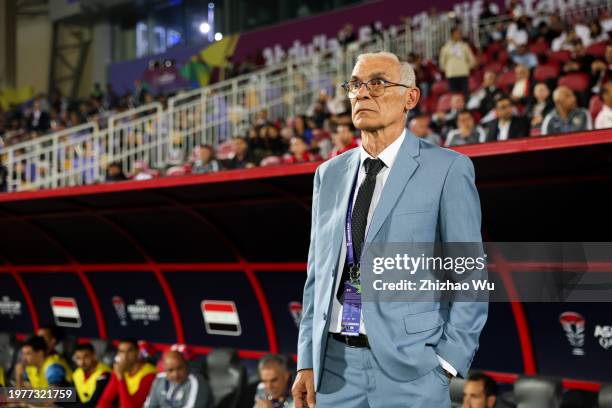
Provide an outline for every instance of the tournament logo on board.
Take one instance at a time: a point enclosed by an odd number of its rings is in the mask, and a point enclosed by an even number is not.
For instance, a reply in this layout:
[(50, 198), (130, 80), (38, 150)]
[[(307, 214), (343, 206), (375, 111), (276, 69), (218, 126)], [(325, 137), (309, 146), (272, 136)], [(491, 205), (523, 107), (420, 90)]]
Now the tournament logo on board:
[(219, 335), (236, 336), (241, 336), (241, 326), (236, 306), (233, 301), (202, 300), (201, 308), (207, 334)]
[(145, 326), (149, 324), (149, 322), (156, 322), (160, 320), (160, 305), (148, 304), (145, 299), (136, 299), (134, 303), (127, 305), (127, 311), (129, 315), (131, 320), (136, 321), (142, 321)]
[(58, 326), (67, 327), (74, 327), (76, 328), (81, 327), (81, 320), (79, 311), (76, 300), (74, 298), (64, 297), (52, 297), (50, 300), (55, 322)]
[(119, 319), (122, 326), (126, 326), (127, 324), (127, 318), (126, 305), (122, 297), (118, 296), (113, 296), (112, 300), (113, 306)]
[(12, 300), (9, 296), (3, 296), (0, 300), (0, 316), (8, 316), (9, 319), (13, 319), (16, 316), (20, 316), (22, 313), (22, 306), (21, 302), (16, 300)]
[(573, 347), (572, 352), (573, 355), (582, 356), (585, 354), (583, 346), (584, 346), (585, 334), (585, 320), (583, 316), (575, 312), (565, 312), (560, 315), (559, 319), (570, 345)]
[(292, 317), (297, 328), (299, 328), (300, 323), (302, 318), (302, 306), (301, 302), (293, 301), (289, 303), (289, 311)]

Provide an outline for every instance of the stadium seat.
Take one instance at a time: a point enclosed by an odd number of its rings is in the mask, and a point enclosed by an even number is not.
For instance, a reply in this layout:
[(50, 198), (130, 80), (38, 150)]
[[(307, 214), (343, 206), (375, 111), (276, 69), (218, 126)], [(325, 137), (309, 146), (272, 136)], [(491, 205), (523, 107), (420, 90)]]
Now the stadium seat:
[(443, 95), (441, 95), (437, 102), (436, 111), (441, 111), (446, 112), (450, 110), (450, 104), (453, 94), (451, 93), (446, 93)]
[(514, 394), (517, 405), (517, 408), (560, 408), (562, 392), (562, 385), (560, 381), (542, 377), (521, 377), (514, 383)]
[(581, 390), (571, 389), (573, 390), (567, 390), (563, 393), (561, 405), (561, 408), (597, 408), (597, 393)]
[(603, 102), (599, 96), (600, 95), (593, 95), (590, 100), (589, 103), (589, 111), (591, 115), (593, 120), (594, 120), (601, 110), (603, 106)]
[(498, 61), (494, 61), (486, 65), (484, 69), (485, 69), (485, 71), (489, 70), (495, 72), (495, 73), (499, 73), (503, 70), (505, 66), (502, 62)]
[(238, 407), (241, 395), (246, 386), (246, 369), (241, 365), (236, 349), (219, 348), (212, 351), (207, 358), (207, 372), (215, 403), (215, 408), (234, 408)]
[(564, 76), (560, 78), (558, 84), (559, 86), (563, 85), (567, 86), (571, 89), (576, 92), (583, 92), (588, 89), (589, 82), (589, 78), (587, 74), (583, 73), (572, 73)]
[(469, 89), (470, 93), (475, 92), (482, 84), (482, 80), (480, 75), (476, 74), (472, 74), (469, 78)]
[(612, 384), (606, 384), (608, 385), (603, 384), (599, 393), (598, 399), (599, 407), (600, 408), (612, 408)]
[(559, 65), (547, 64), (543, 64), (545, 65), (540, 65), (535, 68), (534, 73), (534, 77), (535, 81), (545, 81), (549, 79), (558, 77), (560, 70)]
[(451, 408), (458, 408), (462, 406), (463, 400), (463, 390), (466, 380), (458, 377), (453, 377), (450, 382), (450, 386)]
[(497, 85), (505, 91), (508, 92), (510, 88), (516, 81), (516, 75), (514, 71), (509, 71), (500, 75), (497, 80)]
[(570, 51), (564, 50), (560, 50), (562, 51), (550, 52), (547, 57), (551, 60), (556, 61), (560, 63), (564, 63), (570, 60), (571, 59), (571, 55)]
[(529, 48), (530, 52), (534, 53), (535, 54), (547, 54), (549, 50), (549, 46), (547, 42), (545, 41), (540, 41), (533, 43)]
[(448, 92), (449, 88), (448, 85), (448, 81), (444, 80), (443, 81), (439, 81), (434, 83), (431, 90), (432, 95), (440, 95)]
[(602, 57), (605, 55), (605, 51), (607, 46), (607, 44), (604, 40), (603, 42), (594, 43), (590, 45), (586, 48), (586, 54), (595, 57)]

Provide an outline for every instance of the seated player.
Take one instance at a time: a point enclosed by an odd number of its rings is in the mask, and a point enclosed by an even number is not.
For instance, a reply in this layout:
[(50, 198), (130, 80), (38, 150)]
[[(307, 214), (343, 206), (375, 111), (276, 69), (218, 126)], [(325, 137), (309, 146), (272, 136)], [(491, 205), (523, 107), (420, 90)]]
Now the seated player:
[(208, 383), (200, 374), (189, 373), (188, 363), (180, 352), (174, 350), (170, 350), (165, 353), (162, 359), (164, 371), (158, 374), (154, 382), (148, 398), (145, 404), (145, 408), (211, 408), (213, 405), (213, 395)]
[(132, 339), (126, 339), (119, 342), (118, 350), (110, 381), (105, 390), (98, 404), (98, 408), (111, 408), (117, 404), (122, 408), (138, 408), (143, 406), (157, 373), (156, 369), (152, 364), (144, 362), (140, 355), (137, 341)]
[(49, 354), (47, 350), (47, 344), (42, 336), (31, 336), (21, 347), (23, 361), (25, 368), (24, 378), (25, 384), (35, 388), (47, 388), (51, 386), (68, 386), (72, 381), (72, 372), (70, 368), (60, 362), (60, 357), (56, 354)]
[(93, 346), (89, 343), (77, 345), (74, 354), (74, 361), (78, 367), (73, 374), (73, 380), (78, 400), (77, 404), (70, 406), (81, 407), (95, 407), (100, 399), (111, 377), (111, 369), (105, 364), (98, 361)]

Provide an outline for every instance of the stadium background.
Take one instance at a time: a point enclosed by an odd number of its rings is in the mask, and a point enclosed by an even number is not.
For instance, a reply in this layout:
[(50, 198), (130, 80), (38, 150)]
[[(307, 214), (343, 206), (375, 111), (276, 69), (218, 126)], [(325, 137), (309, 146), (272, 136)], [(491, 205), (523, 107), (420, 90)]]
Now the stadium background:
[[(118, 93), (133, 92), (134, 81), (148, 82), (152, 92), (171, 94), (180, 89), (195, 88), (167, 100), (146, 104), (56, 133), (2, 147), (3, 162), (8, 166), (10, 193), (0, 195), (0, 331), (23, 337), (41, 324), (59, 322), (51, 304), (60, 301), (79, 311), (77, 322), (64, 323), (68, 334), (76, 338), (112, 340), (128, 336), (146, 340), (157, 353), (172, 343), (188, 343), (200, 355), (220, 346), (236, 348), (247, 366), (267, 352), (295, 353), (309, 229), (312, 177), (317, 162), (109, 184), (96, 184), (107, 163), (117, 159), (130, 174), (144, 158), (155, 168), (167, 157), (171, 136), (179, 134), (181, 147), (188, 151), (202, 142), (222, 146), (235, 132), (245, 131), (261, 109), (267, 109), (272, 118), (303, 113), (323, 87), (332, 94), (355, 54), (387, 44), (401, 54), (413, 49), (432, 61), (458, 17), (468, 38), (486, 50), (486, 30), (479, 25), (482, 3), (428, 2), (444, 16), (435, 35), (426, 31), (429, 15), (422, 4), (385, 0), (350, 6), (268, 26), (271, 21), (234, 21), (229, 16), (242, 2), (224, 2), (217, 11), (218, 30), (232, 33), (215, 42), (175, 46), (167, 42), (150, 46), (154, 33), (139, 43), (143, 50), (126, 50), (112, 34), (117, 16), (127, 12), (134, 21), (147, 17), (147, 25), (132, 24), (121, 36), (138, 36), (138, 29), (153, 31), (155, 16), (142, 12), (147, 2), (48, 1), (30, 3), (32, 15), (24, 13), (13, 28), (19, 50), (13, 72), (4, 65), (3, 105), (29, 103), (35, 94), (57, 88), (74, 98), (86, 98), (95, 82), (110, 82)], [(611, 226), (606, 193), (610, 188), (612, 131), (595, 131), (456, 147), (474, 160), (483, 210), (484, 237), (490, 241), (606, 241)], [(518, 376), (538, 374), (563, 378), (565, 388), (598, 391), (601, 383), (611, 381), (611, 346), (595, 334), (595, 326), (611, 327), (610, 304), (577, 304), (495, 303), (492, 308), (473, 367), (491, 372), (499, 382), (512, 383)], [(59, 68), (62, 30), (68, 27), (90, 36), (71, 78)], [(552, 2), (545, 5), (571, 17), (604, 16), (610, 6), (605, 3), (564, 4)], [(132, 132), (150, 137), (144, 142), (105, 152), (112, 157), (81, 160), (79, 155), (93, 145), (110, 147), (114, 140), (124, 140)], [(498, 258), (495, 266), (506, 291), (516, 290), (520, 274), (536, 268), (531, 264), (513, 264)], [(218, 309), (237, 316), (240, 323), (218, 335), (205, 321), (205, 306), (217, 303)], [(571, 345), (559, 318), (565, 312), (576, 312), (584, 318), (584, 344)], [(334, 39), (347, 22), (363, 37), (358, 46), (337, 49), (325, 39)], [(71, 152), (72, 168), (57, 166), (59, 144)], [(153, 2), (161, 11), (193, 7), (190, 2)], [(236, 67), (253, 58), (260, 60), (235, 79)], [(431, 89), (424, 102), (437, 107), (441, 96)], [(374, 20), (387, 30), (377, 35), (370, 25)], [(300, 70), (299, 65), (313, 57), (316, 62)], [(8, 7), (0, 17), (9, 26)], [(276, 20), (299, 17), (288, 12)], [(412, 16), (412, 25), (399, 18)], [(150, 55), (168, 46), (166, 53)], [(177, 27), (158, 26), (167, 32)]]

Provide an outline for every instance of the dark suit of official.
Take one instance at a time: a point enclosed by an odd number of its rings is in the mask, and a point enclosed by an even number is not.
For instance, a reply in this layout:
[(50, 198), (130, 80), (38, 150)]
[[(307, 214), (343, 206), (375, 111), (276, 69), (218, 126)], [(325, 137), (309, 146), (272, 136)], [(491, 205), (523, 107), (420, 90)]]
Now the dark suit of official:
[[(528, 137), (530, 133), (530, 124), (526, 118), (522, 117), (513, 116), (511, 120), (508, 135), (508, 139), (518, 138), (523, 137)], [(498, 118), (494, 120), (489, 122), (486, 126), (487, 131), (487, 136), (486, 141), (488, 142), (495, 141), (499, 140), (499, 136), (500, 132), (498, 126), (499, 122)]]

